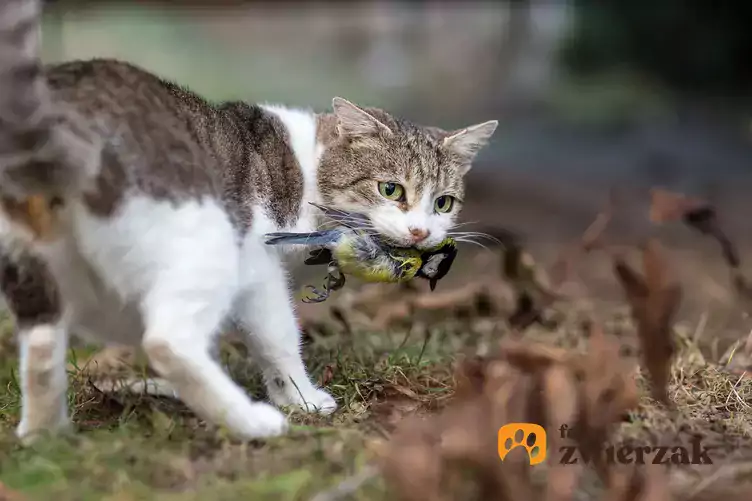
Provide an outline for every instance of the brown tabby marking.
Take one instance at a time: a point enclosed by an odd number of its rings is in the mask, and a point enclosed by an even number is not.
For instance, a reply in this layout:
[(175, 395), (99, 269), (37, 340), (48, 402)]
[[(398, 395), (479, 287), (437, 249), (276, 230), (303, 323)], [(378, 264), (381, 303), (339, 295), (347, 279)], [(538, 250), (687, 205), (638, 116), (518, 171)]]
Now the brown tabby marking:
[[(373, 180), (390, 181), (401, 179), (415, 186), (436, 185), (445, 186), (445, 192), (461, 200), (464, 195), (463, 171), (459, 168), (453, 168), (453, 160), (444, 155), (441, 148), (441, 142), (449, 133), (436, 128), (426, 128), (394, 117), (382, 110), (374, 108), (362, 108), (396, 133), (385, 137), (368, 137), (351, 139), (336, 135), (336, 117), (327, 114), (319, 118), (319, 130), (323, 137), (332, 138), (322, 157), (319, 173), (319, 189), (326, 204), (335, 193), (349, 191), (352, 202), (379, 203), (378, 195), (373, 188)], [(412, 199), (401, 205), (403, 211), (409, 210), (416, 200)]]
[(57, 288), (44, 263), (39, 259), (27, 253), (16, 255), (3, 246), (0, 250), (0, 288), (16, 321), (18, 328), (22, 329), (40, 324), (57, 322), (61, 314), (61, 306)]

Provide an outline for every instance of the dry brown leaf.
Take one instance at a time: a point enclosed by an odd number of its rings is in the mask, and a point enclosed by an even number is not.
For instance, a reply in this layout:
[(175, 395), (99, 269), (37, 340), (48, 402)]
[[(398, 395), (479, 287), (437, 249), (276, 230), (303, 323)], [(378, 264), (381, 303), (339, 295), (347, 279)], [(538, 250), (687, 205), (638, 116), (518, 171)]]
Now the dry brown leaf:
[[(423, 421), (423, 444), (421, 448), (399, 435), (392, 440), (393, 446), (386, 459), (408, 447), (421, 451), (420, 465), (429, 465), (420, 475), (426, 480), (440, 470), (442, 479), (452, 479), (442, 487), (443, 500), (465, 500), (469, 481), (481, 499), (505, 501), (527, 500), (567, 501), (573, 497), (581, 472), (581, 466), (553, 464), (548, 471), (548, 482), (545, 492), (534, 486), (530, 478), (531, 470), (525, 454), (510, 454), (503, 462), (499, 460), (495, 437), (500, 424), (515, 422), (539, 423), (549, 431), (549, 451), (558, 451), (561, 445), (576, 442), (581, 450), (595, 458), (603, 478), (607, 477), (608, 465), (598, 460), (614, 424), (618, 423), (626, 412), (637, 406), (637, 394), (634, 380), (622, 366), (617, 346), (607, 340), (597, 325), (593, 324), (589, 352), (582, 354), (548, 346), (512, 341), (502, 342), (497, 353), (487, 357), (469, 357), (457, 365), (455, 398), (440, 414)], [(414, 480), (393, 477), (410, 474), (401, 458), (394, 458), (402, 467), (389, 466), (388, 483), (398, 491), (408, 489), (405, 499), (416, 499)], [(563, 423), (581, 431), (572, 438), (561, 439), (558, 430)], [(441, 465), (427, 461), (429, 457), (441, 457)], [(423, 499), (432, 499), (426, 491)]]
[(673, 498), (668, 487), (667, 478), (663, 468), (650, 465), (634, 465), (630, 467), (624, 466), (612, 468), (608, 478), (607, 489), (602, 499), (604, 501), (672, 501)]
[(598, 324), (593, 322), (590, 326), (589, 348), (587, 353), (576, 362), (574, 369), (576, 376), (581, 382), (579, 392), (581, 396), (580, 407), (580, 420), (577, 424), (578, 434), (577, 438), (583, 453), (593, 457), (596, 470), (604, 479), (607, 473), (607, 467), (602, 460), (600, 452), (611, 433), (613, 426), (621, 421), (624, 415), (638, 406), (638, 394), (635, 381), (630, 375), (619, 355), (619, 346), (607, 338)]
[[(557, 364), (546, 371), (543, 376), (542, 383), (544, 397), (548, 404), (546, 420), (555, 429), (562, 425), (576, 422), (579, 404), (576, 382), (571, 371), (564, 366)], [(568, 501), (573, 496), (582, 472), (582, 464), (566, 464), (554, 463), (548, 474), (545, 501)], [(574, 440), (568, 437), (562, 438), (560, 433), (548, 433), (549, 451), (559, 451), (562, 447), (574, 445)]]
[(406, 420), (395, 433), (392, 439), (384, 446), (383, 455), (380, 460), (381, 471), (386, 480), (401, 501), (421, 501), (425, 500), (450, 501), (453, 497), (445, 496), (441, 486), (444, 475), (444, 470), (441, 457), (436, 452), (437, 446), (440, 439), (430, 424), (419, 422), (415, 420)]
[(635, 501), (640, 489), (640, 481), (637, 468), (620, 467), (622, 468), (612, 468), (609, 473), (607, 489), (603, 496), (602, 501)]
[(571, 357), (571, 353), (562, 348), (541, 344), (533, 344), (515, 340), (501, 342), (499, 358), (522, 370), (523, 372), (534, 373), (548, 368), (557, 363), (566, 363)]
[(459, 362), (456, 367), (454, 376), (455, 384), (455, 391), (454, 393), (455, 399), (474, 398), (482, 392), (485, 381), (485, 373), (487, 362), (485, 359), (479, 356), (472, 356), (464, 359)]
[(678, 310), (681, 299), (681, 288), (668, 274), (668, 264), (664, 258), (661, 247), (657, 241), (651, 240), (647, 245), (643, 254), (643, 260), (648, 296), (645, 314), (645, 327), (637, 332), (642, 334), (641, 342), (644, 360), (653, 382), (654, 398), (665, 403), (669, 402), (667, 391), (670, 375), (670, 367), (675, 351), (675, 345), (672, 329), (673, 318)]
[(583, 254), (587, 254), (595, 248), (602, 246), (601, 239), (613, 216), (614, 194), (612, 190), (608, 206), (596, 216), (595, 220), (589, 225), (575, 244), (565, 247), (548, 271), (536, 266), (532, 257), (518, 245), (510, 246), (503, 256), (504, 277), (515, 285), (517, 293), (515, 313), (507, 320), (514, 330), (523, 330), (536, 323), (545, 324), (541, 313), (554, 302), (567, 297), (563, 293), (563, 286), (574, 274), (575, 261)]
[(653, 188), (651, 192), (650, 220), (655, 223), (674, 222), (683, 220), (688, 212), (707, 206), (705, 201), (695, 198), (688, 197), (684, 195), (657, 188)]
[(625, 292), (626, 298), (630, 306), (636, 323), (642, 351), (643, 361), (652, 381), (651, 389), (653, 398), (669, 405), (667, 390), (670, 366), (675, 350), (672, 328), (672, 321), (681, 300), (681, 290), (678, 284), (669, 276), (667, 268), (668, 264), (663, 257), (660, 244), (655, 240), (649, 240), (643, 251), (643, 262), (644, 276), (635, 271), (623, 258), (617, 256), (614, 260), (614, 271)]
[(413, 309), (430, 310), (455, 309), (459, 307), (471, 307), (476, 303), (478, 295), (484, 292), (485, 287), (483, 283), (475, 282), (467, 284), (461, 288), (437, 294), (435, 293), (428, 293), (420, 294), (410, 301)]
[(737, 248), (723, 230), (718, 220), (716, 208), (705, 201), (680, 194), (654, 188), (652, 193), (651, 220), (656, 223), (683, 221), (686, 225), (702, 234), (715, 239), (720, 246), (723, 257), (731, 271), (733, 285), (738, 294), (748, 299), (752, 299), (752, 287), (742, 273), (740, 269), (741, 264)]
[(641, 469), (643, 470), (642, 481), (642, 487), (641, 492), (636, 501), (672, 501), (673, 497), (670, 492), (666, 473), (663, 468), (657, 467), (651, 465)]
[(328, 385), (332, 380), (334, 376), (334, 369), (333, 365), (329, 364), (325, 366), (319, 379), (319, 386), (324, 387)]

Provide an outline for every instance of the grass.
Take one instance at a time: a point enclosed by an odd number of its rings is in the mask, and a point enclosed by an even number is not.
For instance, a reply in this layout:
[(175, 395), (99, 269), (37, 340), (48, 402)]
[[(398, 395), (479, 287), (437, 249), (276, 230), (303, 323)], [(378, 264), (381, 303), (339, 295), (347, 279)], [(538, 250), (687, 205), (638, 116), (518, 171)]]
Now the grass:
[[(96, 499), (147, 499), (174, 500), (246, 498), (284, 500), (306, 499), (363, 469), (370, 457), (367, 441), (387, 434), (393, 423), (395, 408), (411, 412), (430, 408), (451, 392), (451, 360), (460, 340), (447, 341), (444, 335), (435, 336), (424, 348), (423, 339), (405, 340), (406, 332), (360, 333), (357, 338), (339, 335), (309, 339), (305, 355), (314, 377), (320, 378), (325, 371), (331, 379), (327, 385), (342, 409), (330, 417), (314, 417), (291, 412), (292, 434), (262, 443), (236, 443), (222, 430), (208, 429), (177, 401), (143, 396), (101, 394), (80, 370), (71, 370), (70, 410), (78, 432), (74, 436), (45, 438), (32, 448), (19, 447), (12, 432), (19, 418), (20, 397), (14, 356), (7, 350), (3, 358), (0, 380), (7, 391), (0, 395), (0, 480), (8, 490), (19, 491), (31, 499), (83, 500)], [(256, 398), (264, 398), (261, 381), (247, 360), (243, 347), (227, 343), (223, 348), (223, 359), (230, 373)], [(362, 491), (362, 499), (373, 499), (382, 489), (376, 484)], [(86, 348), (73, 351), (71, 361), (85, 357), (92, 350)]]
[[(183, 501), (204, 499), (307, 500), (361, 474), (369, 475), (369, 468), (377, 454), (379, 441), (387, 437), (403, 416), (436, 411), (452, 398), (454, 362), (465, 353), (480, 351), (506, 335), (504, 329), (488, 329), (489, 319), (467, 319), (459, 321), (444, 320), (430, 327), (427, 336), (402, 329), (379, 332), (342, 333), (334, 326), (306, 339), (305, 356), (314, 377), (324, 381), (341, 406), (333, 416), (317, 417), (289, 411), (293, 428), (289, 435), (264, 442), (240, 443), (231, 439), (225, 430), (208, 428), (177, 401), (146, 396), (101, 394), (80, 369), (71, 368), (70, 410), (78, 432), (70, 436), (45, 438), (32, 448), (20, 448), (13, 434), (20, 410), (15, 355), (8, 349), (3, 350), (0, 380), (7, 391), (0, 395), (0, 500), (4, 489), (28, 499), (83, 500), (168, 500)], [(728, 374), (708, 360), (689, 334), (693, 329), (676, 327), (681, 349), (672, 370), (671, 395), (678, 408), (668, 411), (643, 396), (642, 405), (619, 430), (620, 439), (674, 444), (698, 432), (710, 443), (717, 443), (723, 452), (713, 453), (722, 465), (744, 465), (749, 455), (751, 380)], [(573, 309), (561, 312), (560, 326), (556, 329), (530, 328), (525, 337), (575, 349), (584, 345), (579, 314)], [(261, 381), (251, 365), (243, 346), (228, 341), (223, 347), (223, 361), (232, 376), (256, 398), (264, 398)], [(362, 500), (394, 499), (378, 473), (362, 483), (353, 495), (341, 499)], [(614, 324), (627, 346), (634, 332), (628, 320), (614, 312)], [(685, 472), (682, 481), (701, 488), (711, 470)], [(93, 351), (88, 346), (71, 352), (74, 365)], [(725, 474), (718, 474), (718, 482), (730, 482)], [(328, 495), (318, 499), (339, 499)], [(6, 337), (10, 325), (5, 321)]]

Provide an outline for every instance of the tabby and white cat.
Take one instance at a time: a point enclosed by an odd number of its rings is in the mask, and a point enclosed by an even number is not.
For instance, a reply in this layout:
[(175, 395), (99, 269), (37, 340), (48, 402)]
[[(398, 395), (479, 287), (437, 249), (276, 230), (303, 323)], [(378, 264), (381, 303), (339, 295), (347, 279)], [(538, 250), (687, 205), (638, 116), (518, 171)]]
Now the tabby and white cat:
[[(373, 229), (400, 246), (432, 247), (445, 238), (461, 208), (465, 176), (475, 155), (494, 133), (496, 120), (452, 132), (415, 125), (376, 109), (359, 107), (341, 98), (333, 99), (333, 112), (321, 114), (278, 106), (232, 102), (212, 105), (193, 93), (128, 64), (112, 60), (77, 61), (43, 68), (38, 59), (39, 1), (5, 0), (0, 4), (0, 193), (2, 197), (2, 289), (17, 320), (23, 397), (19, 436), (30, 439), (36, 432), (67, 427), (65, 358), (69, 330), (103, 341), (141, 346), (153, 367), (195, 413), (245, 439), (278, 435), (287, 430), (286, 416), (269, 404), (252, 401), (209, 354), (213, 339), (229, 321), (241, 326), (253, 356), (262, 370), (269, 397), (278, 406), (291, 405), (327, 413), (336, 409), (335, 400), (311, 381), (301, 358), (298, 327), (280, 250), (263, 245), (263, 235), (270, 232), (307, 232), (317, 229), (319, 213), (308, 201), (366, 214)], [(31, 203), (29, 196), (42, 194), (43, 206)]]

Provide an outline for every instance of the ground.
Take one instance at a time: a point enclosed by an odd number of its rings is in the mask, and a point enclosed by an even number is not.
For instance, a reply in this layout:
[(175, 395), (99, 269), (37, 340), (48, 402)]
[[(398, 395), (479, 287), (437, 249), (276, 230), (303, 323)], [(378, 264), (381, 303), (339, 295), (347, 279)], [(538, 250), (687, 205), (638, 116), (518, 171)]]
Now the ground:
[[(328, 378), (327, 387), (338, 399), (342, 410), (325, 419), (292, 413), (293, 430), (290, 436), (262, 443), (241, 445), (213, 430), (207, 430), (185, 408), (176, 402), (146, 397), (112, 397), (101, 393), (73, 369), (70, 406), (79, 432), (75, 437), (44, 440), (32, 449), (19, 449), (11, 432), (18, 419), (19, 394), (14, 356), (4, 356), (2, 384), (7, 390), (0, 398), (0, 478), (7, 489), (22, 492), (31, 499), (176, 499), (305, 499), (362, 469), (369, 459), (368, 440), (386, 435), (392, 425), (391, 411), (413, 412), (437, 405), (451, 393), (450, 361), (459, 339), (448, 341), (448, 333), (435, 337), (423, 348), (423, 339), (405, 339), (405, 333), (362, 333), (309, 340), (305, 354), (314, 376)], [(224, 351), (230, 372), (254, 397), (264, 398), (261, 382), (248, 364), (241, 348), (228, 345)], [(378, 484), (363, 490), (364, 499), (382, 491)]]
[[(368, 326), (350, 314), (354, 308), (347, 298), (355, 283), (320, 305), (299, 305), (306, 329), (304, 354), (310, 371), (337, 399), (341, 407), (333, 416), (319, 417), (290, 412), (292, 431), (287, 437), (241, 445), (223, 431), (208, 428), (177, 401), (152, 397), (101, 393), (81, 367), (96, 348), (80, 346), (71, 352), (69, 404), (77, 431), (72, 437), (47, 437), (32, 448), (20, 448), (12, 432), (18, 420), (20, 399), (11, 321), (5, 318), (0, 356), (0, 383), (6, 390), (0, 394), (0, 499), (111, 500), (123, 501), (147, 499), (183, 501), (205, 499), (304, 500), (327, 501), (337, 499), (370, 500), (395, 499), (394, 491), (374, 466), (384, 449), (384, 443), (407, 417), (430, 416), (451, 406), (456, 388), (455, 367), (467, 357), (491, 352), (498, 343), (512, 338), (575, 350), (588, 349), (583, 320), (595, 318), (621, 347), (621, 354), (628, 359), (640, 353), (635, 326), (618, 290), (600, 286), (611, 272), (604, 259), (591, 258), (583, 269), (589, 289), (546, 310), (546, 325), (534, 325), (521, 334), (509, 328), (509, 292), (500, 294), (499, 307), (459, 298), (456, 305), (398, 318), (379, 327)], [(709, 285), (703, 294), (685, 286), (685, 306), (671, 328), (678, 349), (671, 366), (668, 390), (673, 410), (651, 400), (643, 369), (639, 373), (640, 405), (619, 423), (616, 440), (644, 444), (685, 444), (698, 434), (711, 450), (712, 465), (671, 468), (671, 487), (687, 501), (722, 488), (748, 486), (752, 480), (752, 449), (750, 445), (752, 381), (742, 370), (726, 368), (727, 361), (741, 355), (742, 349), (726, 352), (733, 341), (746, 337), (745, 318)], [(451, 293), (491, 275), (489, 266), (498, 264), (495, 249), (471, 257), (466, 249), (450, 281), (440, 283), (437, 293)], [(230, 338), (223, 345), (223, 361), (234, 378), (255, 398), (264, 399), (263, 387), (242, 346)], [(673, 267), (708, 272), (691, 284), (702, 284), (708, 274), (723, 282), (715, 249), (695, 243), (703, 257), (689, 249), (673, 248)], [(584, 481), (578, 499), (593, 499), (599, 488), (596, 482)], [(555, 252), (550, 242), (531, 251), (545, 260)], [(339, 305), (346, 311), (347, 322), (332, 314), (331, 305)], [(574, 224), (573, 236), (584, 229)], [(309, 271), (312, 282), (322, 277)], [(557, 235), (557, 246), (567, 239)], [(349, 484), (355, 492), (346, 497)]]
[[(3, 358), (2, 385), (7, 389), (0, 399), (0, 478), (4, 489), (30, 499), (85, 500), (93, 499), (126, 500), (260, 499), (287, 500), (309, 499), (368, 469), (380, 439), (386, 438), (403, 416), (433, 412), (452, 400), (454, 364), (457, 359), (510, 334), (489, 318), (470, 321), (445, 320), (431, 328), (428, 340), (421, 332), (398, 329), (381, 332), (332, 332), (307, 339), (305, 356), (314, 374), (336, 395), (342, 410), (327, 418), (290, 414), (294, 426), (291, 435), (263, 443), (239, 444), (221, 432), (207, 429), (178, 402), (148, 397), (108, 396), (98, 391), (81, 372), (72, 368), (70, 406), (78, 431), (74, 437), (45, 439), (32, 449), (21, 449), (11, 433), (18, 419), (19, 394), (14, 356), (7, 352)], [(692, 340), (694, 331), (678, 329), (682, 348), (672, 371), (671, 394), (679, 409), (673, 414), (649, 401), (619, 431), (628, 438), (675, 444), (695, 431), (703, 434), (706, 443), (721, 445), (714, 464), (685, 471), (682, 482), (701, 487), (709, 472), (728, 471), (728, 465), (752, 456), (752, 449), (740, 447), (750, 427), (748, 398), (752, 395), (752, 381), (727, 374), (704, 358)], [(531, 328), (528, 339), (574, 348), (583, 341), (580, 315), (565, 313), (556, 330)], [(263, 398), (262, 384), (250, 366), (241, 346), (227, 343), (224, 350), (225, 361), (233, 376), (257, 398)], [(377, 475), (362, 484), (352, 499), (388, 499), (390, 494), (381, 478)], [(606, 326), (614, 333), (625, 321), (623, 311), (615, 311)], [(730, 473), (750, 475), (745, 461), (741, 470)], [(716, 473), (718, 482), (728, 482), (727, 474)], [(84, 358), (88, 351), (79, 350), (78, 357)]]

